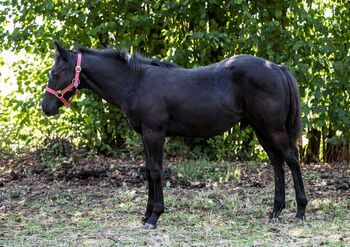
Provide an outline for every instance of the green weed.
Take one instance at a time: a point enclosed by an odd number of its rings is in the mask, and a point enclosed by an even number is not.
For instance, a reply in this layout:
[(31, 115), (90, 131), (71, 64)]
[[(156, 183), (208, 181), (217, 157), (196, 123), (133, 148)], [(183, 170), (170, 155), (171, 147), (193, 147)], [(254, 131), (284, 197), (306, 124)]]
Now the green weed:
[(195, 161), (177, 162), (171, 166), (171, 170), (179, 177), (185, 181), (191, 182), (195, 181), (212, 182), (227, 182), (234, 179), (238, 180), (242, 177), (241, 171), (239, 168), (232, 166), (232, 164), (221, 162), (211, 162), (207, 160), (198, 160), (200, 161)]

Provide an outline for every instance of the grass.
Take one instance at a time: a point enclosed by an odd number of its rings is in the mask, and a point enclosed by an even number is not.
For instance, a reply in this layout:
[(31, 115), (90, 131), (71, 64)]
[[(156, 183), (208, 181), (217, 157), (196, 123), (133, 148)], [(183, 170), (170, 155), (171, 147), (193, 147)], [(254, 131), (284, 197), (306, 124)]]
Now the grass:
[[(311, 198), (307, 211), (308, 220), (304, 222), (293, 222), (296, 208), (292, 186), (287, 189), (288, 198), (287, 206), (277, 223), (267, 223), (267, 216), (272, 204), (273, 181), (267, 181), (266, 186), (258, 187), (245, 186), (243, 181), (243, 185), (237, 186), (223, 182), (219, 185), (196, 189), (183, 189), (179, 187), (165, 187), (166, 213), (162, 215), (156, 230), (148, 231), (141, 229), (140, 220), (146, 204), (146, 187), (126, 186), (121, 187), (68, 185), (64, 183), (42, 184), (20, 184), (10, 187), (0, 188), (0, 246), (192, 246), (350, 246), (350, 199), (336, 201), (325, 198)], [(212, 173), (209, 180), (219, 180), (230, 169), (212, 170), (208, 169), (214, 164), (204, 163), (203, 167), (205, 172)], [(191, 178), (207, 181), (205, 177), (199, 175), (203, 170), (191, 172)], [(184, 171), (185, 164), (177, 164), (177, 172)]]
[(176, 162), (172, 167), (172, 171), (177, 174), (177, 176), (181, 178), (186, 181), (193, 181), (214, 182), (227, 182), (234, 179), (240, 180), (242, 174), (240, 169), (236, 167), (223, 162), (211, 162), (207, 160), (198, 160), (200, 161)]

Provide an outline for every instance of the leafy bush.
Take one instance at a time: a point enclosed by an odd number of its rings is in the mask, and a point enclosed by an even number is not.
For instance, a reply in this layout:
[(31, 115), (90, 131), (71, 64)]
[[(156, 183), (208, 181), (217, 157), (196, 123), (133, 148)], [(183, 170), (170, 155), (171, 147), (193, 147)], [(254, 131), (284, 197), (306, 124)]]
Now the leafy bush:
[[(82, 145), (109, 155), (117, 155), (128, 146), (138, 149), (136, 143), (131, 144), (135, 138), (128, 126), (127, 122), (120, 111), (92, 94), (85, 92), (72, 106), (72, 111), (63, 109), (59, 117), (45, 118), (40, 109), (40, 102), (48, 77), (48, 70), (52, 66), (53, 48), (53, 40), (59, 40), (66, 48), (78, 44), (90, 47), (101, 48), (111, 45), (133, 52), (137, 51), (142, 54), (175, 62), (185, 67), (192, 67), (210, 64), (236, 54), (245, 53), (260, 56), (286, 65), (292, 69), (300, 84), (300, 91), (302, 98), (302, 116), (303, 126), (308, 138), (312, 138), (312, 134), (320, 132), (320, 138), (315, 138), (307, 144), (305, 154), (312, 152), (314, 157), (328, 160), (340, 155), (339, 150), (344, 154), (350, 153), (349, 143), (350, 137), (350, 114), (348, 108), (350, 101), (349, 67), (350, 59), (348, 46), (350, 18), (346, 13), (350, 7), (348, 1), (308, 1), (302, 0), (278, 2), (260, 1), (170, 1), (166, 0), (148, 1), (124, 1), (120, 2), (95, 0), (74, 2), (50, 1), (37, 1), (35, 5), (30, 1), (3, 1), (0, 11), (0, 50), (7, 49), (14, 51), (27, 51), (24, 59), (14, 64), (12, 70), (16, 78), (17, 91), (7, 96), (1, 96), (0, 122), (1, 148), (6, 150), (35, 148), (45, 137), (60, 136), (68, 136), (74, 145)], [(182, 141), (169, 141), (166, 149), (169, 156), (184, 152), (196, 155), (204, 155), (212, 159), (248, 159), (265, 158), (250, 129), (242, 131), (235, 127), (224, 135), (207, 140), (197, 139), (184, 141), (188, 148), (178, 144)], [(312, 147), (318, 147), (317, 153)], [(7, 59), (3, 58), (0, 65)], [(11, 29), (11, 23), (16, 23)]]

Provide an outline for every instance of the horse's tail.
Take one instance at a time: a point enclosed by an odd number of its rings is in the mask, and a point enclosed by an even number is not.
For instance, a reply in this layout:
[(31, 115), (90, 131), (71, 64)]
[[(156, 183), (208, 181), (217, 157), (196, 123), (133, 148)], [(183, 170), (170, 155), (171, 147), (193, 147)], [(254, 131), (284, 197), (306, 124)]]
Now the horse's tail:
[(286, 123), (286, 127), (290, 137), (293, 142), (296, 143), (301, 134), (301, 123), (300, 102), (300, 96), (298, 88), (298, 83), (297, 81), (287, 68), (283, 66), (280, 66), (280, 67), (286, 78), (288, 83), (290, 94), (290, 103), (287, 121)]

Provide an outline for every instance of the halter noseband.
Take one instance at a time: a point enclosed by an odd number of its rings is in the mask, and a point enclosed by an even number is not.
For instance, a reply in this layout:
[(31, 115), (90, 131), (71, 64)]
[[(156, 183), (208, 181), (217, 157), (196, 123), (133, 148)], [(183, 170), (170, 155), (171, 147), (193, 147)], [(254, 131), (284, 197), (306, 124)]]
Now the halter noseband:
[[(65, 88), (61, 90), (56, 90), (52, 89), (47, 86), (45, 91), (55, 96), (59, 99), (60, 99), (63, 104), (68, 108), (69, 108), (72, 101), (75, 95), (79, 92), (78, 88), (79, 82), (80, 84), (79, 76), (82, 69), (81, 66), (82, 54), (80, 53), (78, 53), (77, 58), (77, 64), (75, 68), (75, 76), (72, 80), (71, 84), (69, 85)], [(70, 101), (67, 101), (64, 97), (65, 94), (73, 89), (74, 88), (75, 88), (75, 92)]]

